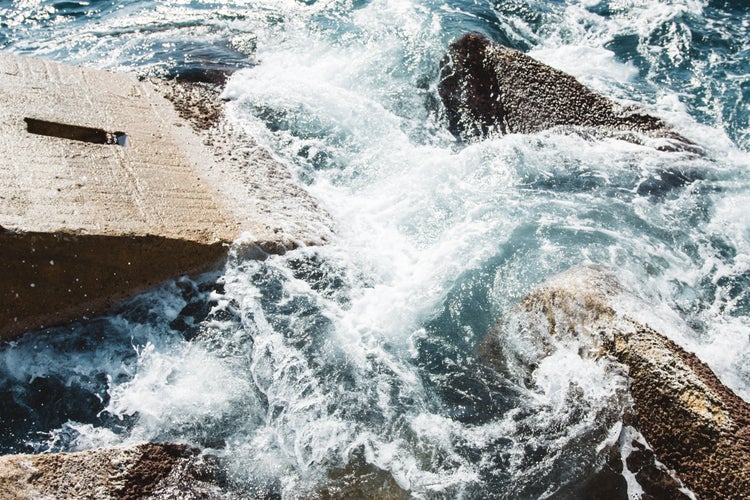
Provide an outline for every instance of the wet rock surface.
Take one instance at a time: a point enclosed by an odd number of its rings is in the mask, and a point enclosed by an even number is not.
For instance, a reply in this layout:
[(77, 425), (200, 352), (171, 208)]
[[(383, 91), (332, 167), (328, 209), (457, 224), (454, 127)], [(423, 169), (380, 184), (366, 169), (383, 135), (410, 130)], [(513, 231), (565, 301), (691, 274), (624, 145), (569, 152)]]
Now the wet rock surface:
[(559, 498), (574, 500), (584, 499), (593, 500), (629, 500), (628, 482), (622, 473), (629, 473), (642, 491), (641, 500), (687, 500), (691, 498), (684, 490), (682, 483), (674, 477), (664, 465), (658, 461), (652, 449), (641, 442), (638, 436), (626, 429), (621, 437), (621, 441), (619, 446), (609, 448), (605, 462), (600, 469), (579, 484), (572, 485), (558, 493)]
[[(625, 462), (645, 494), (653, 498), (684, 498), (678, 479), (700, 498), (746, 498), (750, 488), (750, 405), (721, 383), (708, 366), (657, 331), (618, 312), (617, 307), (618, 294), (622, 292), (620, 285), (602, 269), (574, 268), (554, 278), (528, 295), (519, 305), (518, 314), (522, 321), (538, 326), (543, 335), (576, 338), (582, 343), (581, 356), (605, 356), (621, 362), (628, 371), (633, 407), (628, 418), (649, 444), (633, 444)], [(502, 364), (502, 358), (484, 343), (484, 357), (494, 364)], [(676, 479), (664, 473), (666, 469), (675, 471)], [(503, 335), (500, 327), (494, 335)], [(667, 468), (655, 466), (657, 461)]]
[(348, 464), (344, 467), (331, 470), (328, 474), (329, 482), (310, 497), (323, 500), (353, 498), (379, 500), (398, 500), (410, 498), (407, 491), (401, 488), (390, 473), (372, 464), (367, 463), (362, 452), (356, 452)]
[(495, 43), (479, 33), (469, 33), (452, 44), (442, 65), (439, 88), (439, 94), (444, 104), (450, 130), (463, 141), (482, 138), (493, 134), (534, 133), (553, 128), (577, 128), (586, 130), (586, 135), (616, 136), (634, 142), (641, 142), (634, 133), (671, 140), (659, 148), (689, 149), (693, 147), (691, 142), (672, 131), (664, 121), (634, 106), (623, 106), (590, 90), (570, 75), (550, 67), (520, 52)]
[(218, 126), (225, 117), (224, 102), (220, 98), (221, 86), (218, 84), (202, 82), (193, 82), (175, 79), (170, 81), (154, 80), (165, 97), (170, 101), (181, 118), (189, 122), (195, 131), (205, 131)]
[(680, 476), (700, 498), (745, 498), (750, 490), (750, 406), (721, 383), (707, 365), (646, 325), (636, 325), (634, 333), (616, 333), (608, 350), (628, 367), (632, 383), (631, 392), (635, 401), (637, 426), (646, 437), (660, 460), (677, 471)]
[(216, 464), (208, 457), (201, 456), (197, 450), (184, 445), (147, 443), (135, 446), (97, 449), (81, 452), (32, 455), (7, 455), (0, 458), (0, 497), (22, 499), (57, 498), (110, 499), (132, 500), (148, 498), (157, 499), (210, 499), (227, 498), (221, 485), (222, 477)]

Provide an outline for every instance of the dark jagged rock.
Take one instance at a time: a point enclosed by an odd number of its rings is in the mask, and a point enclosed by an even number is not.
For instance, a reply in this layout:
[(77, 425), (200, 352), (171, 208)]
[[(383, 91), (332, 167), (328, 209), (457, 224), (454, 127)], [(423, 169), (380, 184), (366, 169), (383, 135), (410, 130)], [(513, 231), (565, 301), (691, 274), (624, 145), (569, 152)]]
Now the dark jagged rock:
[(134, 446), (95, 449), (81, 452), (31, 455), (8, 455), (0, 457), (0, 498), (29, 499), (47, 498), (106, 499), (130, 500), (150, 498), (155, 499), (217, 499), (226, 497), (219, 468), (209, 457), (201, 456), (197, 450), (184, 445), (148, 443)]
[(627, 465), (627, 469), (632, 476), (631, 481), (635, 481), (643, 492), (642, 500), (687, 500), (691, 498), (685, 491), (679, 480), (673, 477), (663, 464), (658, 461), (652, 450), (638, 440), (642, 437), (628, 428), (621, 437), (621, 447), (613, 447), (608, 450), (607, 460), (597, 472), (586, 478), (579, 484), (571, 485), (556, 493), (556, 498), (567, 500), (628, 500), (634, 497), (628, 493), (628, 483), (623, 474), (624, 470), (623, 459)]
[(628, 469), (633, 473), (635, 479), (644, 491), (644, 498), (686, 500), (690, 498), (681, 488), (682, 485), (666, 471), (663, 465), (660, 467), (652, 450), (637, 442), (633, 442), (634, 448), (627, 457), (626, 461)]
[(613, 135), (638, 143), (633, 131), (651, 137), (670, 139), (680, 144), (665, 145), (664, 149), (695, 149), (691, 142), (672, 131), (663, 120), (652, 116), (633, 106), (622, 106), (607, 98), (593, 92), (569, 75), (546, 65), (518, 51), (500, 45), (477, 33), (469, 33), (452, 44), (442, 65), (439, 89), (439, 94), (444, 104), (450, 129), (461, 141), (482, 138), (492, 134), (533, 133), (557, 127), (594, 129), (593, 134)]
[[(658, 460), (676, 473), (680, 480), (700, 498), (746, 499), (750, 488), (750, 405), (721, 383), (711, 370), (695, 356), (651, 328), (632, 319), (617, 310), (618, 298), (623, 291), (615, 279), (599, 269), (576, 268), (561, 274), (531, 293), (518, 305), (517, 319), (530, 332), (542, 332), (538, 341), (544, 344), (553, 336), (579, 339), (582, 356), (607, 356), (617, 360), (627, 368), (630, 379), (633, 404), (632, 424), (643, 434)], [(649, 452), (638, 449), (627, 458), (628, 466), (645, 492), (658, 498), (679, 498), (681, 493), (677, 484), (648, 464)], [(491, 363), (502, 364), (503, 356), (485, 348)], [(489, 335), (502, 335), (499, 328)]]

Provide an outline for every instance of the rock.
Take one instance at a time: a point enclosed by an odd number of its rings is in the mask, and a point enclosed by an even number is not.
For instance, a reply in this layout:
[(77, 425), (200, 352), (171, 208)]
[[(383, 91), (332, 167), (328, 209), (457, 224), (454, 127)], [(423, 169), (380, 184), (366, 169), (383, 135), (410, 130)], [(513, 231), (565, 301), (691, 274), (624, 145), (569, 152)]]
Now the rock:
[(662, 463), (658, 461), (652, 449), (637, 440), (632, 440), (629, 444), (630, 450), (626, 458), (627, 467), (644, 492), (644, 498), (665, 499), (682, 499), (687, 500), (689, 497), (680, 481), (673, 477)]
[(469, 33), (452, 44), (442, 65), (439, 88), (439, 94), (444, 104), (450, 129), (459, 139), (467, 141), (495, 134), (534, 133), (553, 128), (574, 128), (587, 130), (587, 134), (616, 136), (631, 141), (640, 142), (635, 133), (650, 137), (667, 139), (668, 144), (659, 146), (665, 149), (696, 149), (695, 145), (671, 130), (663, 120), (649, 115), (637, 107), (620, 105), (605, 97), (594, 93), (568, 74), (550, 67), (518, 51), (500, 45), (477, 33)]
[[(628, 493), (628, 482), (625, 478), (623, 472), (628, 473), (632, 476), (631, 481), (635, 481), (643, 492), (642, 500), (687, 500), (691, 499), (681, 482), (673, 476), (667, 468), (657, 460), (652, 450), (641, 442), (642, 436), (627, 426), (622, 432), (620, 438), (620, 446), (608, 449), (605, 463), (599, 470), (579, 483), (570, 485), (555, 493), (556, 498), (575, 500), (583, 498), (590, 500), (628, 500), (634, 497)], [(624, 460), (627, 466), (627, 472), (623, 464)]]
[(220, 97), (221, 89), (217, 84), (201, 82), (193, 82), (175, 79), (167, 81), (156, 80), (153, 82), (165, 97), (170, 101), (181, 118), (190, 123), (194, 130), (198, 133), (209, 131), (213, 128), (220, 126), (225, 116), (225, 104)]
[(374, 465), (366, 462), (363, 450), (355, 450), (352, 458), (345, 467), (331, 470), (328, 474), (329, 481), (311, 496), (322, 500), (337, 499), (348, 499), (399, 500), (409, 498), (408, 492), (402, 489), (388, 471), (381, 469)]
[[(700, 498), (746, 498), (750, 488), (750, 404), (739, 397), (720, 382), (707, 365), (647, 325), (636, 322), (617, 310), (618, 297), (622, 292), (620, 285), (601, 268), (575, 268), (557, 276), (525, 297), (519, 305), (517, 315), (524, 324), (540, 326), (543, 331), (552, 336), (576, 336), (584, 347), (580, 354), (586, 356), (609, 356), (626, 366), (631, 382), (630, 389), (633, 401), (633, 424), (643, 435), (659, 461), (675, 472), (681, 481)], [(634, 467), (646, 485), (644, 491), (652, 491), (659, 497), (680, 497), (674, 485), (651, 469), (644, 467), (643, 453), (639, 452), (628, 457), (628, 465)], [(495, 363), (502, 362), (496, 353)]]
[(676, 471), (679, 476), (699, 497), (744, 498), (750, 491), (750, 405), (724, 386), (707, 366), (694, 355), (687, 352), (646, 325), (635, 325), (634, 333), (616, 332), (607, 350), (628, 367), (632, 382), (631, 391), (635, 402), (637, 425), (661, 461)]
[(158, 499), (212, 499), (227, 498), (221, 484), (219, 469), (208, 457), (201, 456), (198, 451), (184, 445), (147, 443), (134, 446), (96, 449), (80, 452), (31, 455), (7, 455), (0, 457), (0, 498), (29, 499), (50, 499), (57, 498), (134, 500), (147, 498)]

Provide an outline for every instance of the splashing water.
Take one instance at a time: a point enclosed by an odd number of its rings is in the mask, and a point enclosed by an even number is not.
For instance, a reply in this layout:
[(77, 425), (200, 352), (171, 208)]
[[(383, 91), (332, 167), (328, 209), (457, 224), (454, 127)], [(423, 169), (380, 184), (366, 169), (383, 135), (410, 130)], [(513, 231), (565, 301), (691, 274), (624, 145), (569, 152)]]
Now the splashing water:
[[(4, 451), (73, 450), (140, 440), (184, 441), (222, 457), (240, 496), (293, 496), (319, 493), (338, 471), (359, 460), (385, 472), (413, 497), (524, 498), (575, 495), (616, 443), (629, 402), (626, 377), (614, 363), (579, 356), (579, 346), (561, 341), (543, 350), (532, 333), (508, 337), (502, 351), (524, 361), (523, 370), (493, 371), (477, 358), (482, 339), (497, 323), (512, 324), (516, 302), (546, 278), (575, 264), (607, 265), (640, 302), (640, 318), (698, 355), (739, 395), (750, 399), (750, 295), (750, 241), (748, 152), (748, 11), (738, 2), (522, 2), (416, 0), (55, 2), (36, 0), (0, 5), (0, 48), (77, 64), (168, 76), (185, 73), (206, 64), (238, 69), (224, 89), (230, 119), (275, 153), (333, 216), (339, 229), (335, 241), (322, 248), (304, 248), (260, 261), (244, 259), (238, 246), (220, 274), (170, 282), (121, 306), (109, 316), (45, 331), (2, 346), (3, 420), (12, 432), (0, 440)], [(446, 130), (436, 90), (439, 65), (449, 42), (469, 30), (478, 30), (570, 73), (598, 91), (661, 116), (708, 151), (705, 156), (665, 152), (615, 140), (594, 141), (551, 133), (512, 135), (459, 146)], [(676, 175), (691, 179), (685, 186), (671, 181)]]

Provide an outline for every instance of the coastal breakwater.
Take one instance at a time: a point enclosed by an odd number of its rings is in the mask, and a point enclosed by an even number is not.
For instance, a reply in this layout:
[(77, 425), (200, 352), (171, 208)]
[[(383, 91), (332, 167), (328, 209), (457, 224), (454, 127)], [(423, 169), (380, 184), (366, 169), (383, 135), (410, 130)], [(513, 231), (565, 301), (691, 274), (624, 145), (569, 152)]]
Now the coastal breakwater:
[[(244, 234), (243, 246), (259, 253), (280, 253), (303, 244), (320, 244), (331, 236), (329, 218), (303, 190), (293, 184), (284, 166), (238, 130), (220, 129), (222, 106), (211, 102), (210, 93), (197, 87), (138, 80), (135, 76), (78, 67), (1, 53), (0, 62), (0, 259), (3, 268), (0, 283), (0, 339), (11, 339), (28, 330), (57, 324), (103, 312), (115, 303), (171, 277), (210, 270), (226, 256), (230, 244)], [(196, 91), (204, 102), (196, 106)]]
[[(718, 491), (730, 498), (747, 487), (742, 478), (747, 476), (744, 455), (735, 453), (746, 449), (746, 419), (742, 417), (746, 404), (721, 392), (719, 382), (709, 377), (696, 359), (683, 352), (644, 325), (631, 324), (600, 338), (599, 329), (620, 318), (606, 302), (606, 287), (616, 291), (617, 285), (604, 279), (595, 278), (581, 283), (569, 291), (544, 288), (531, 294), (519, 307), (530, 313), (530, 325), (557, 336), (586, 334), (585, 346), (592, 356), (611, 355), (630, 368), (633, 386), (631, 390), (637, 410), (636, 425), (644, 433), (659, 457), (676, 470), (690, 488), (709, 497)], [(215, 197), (217, 213), (229, 213), (227, 227), (245, 231), (242, 225), (233, 221), (246, 219), (236, 215), (237, 210), (249, 215), (261, 213), (264, 221), (251, 226), (246, 248), (262, 257), (264, 253), (281, 253), (298, 245), (324, 242), (330, 230), (330, 224), (311, 199), (292, 183), (282, 166), (268, 153), (239, 131), (234, 130), (220, 118), (221, 102), (201, 111), (200, 106), (210, 100), (200, 86), (180, 86), (147, 82), (155, 92), (169, 96), (176, 105), (179, 134), (189, 131), (188, 137), (199, 137), (179, 144), (191, 144), (199, 150), (210, 149), (222, 162), (212, 159), (206, 171), (220, 174), (211, 179), (211, 185), (219, 194)], [(101, 147), (131, 148), (135, 139), (126, 129), (85, 124), (69, 127), (68, 137), (51, 136), (50, 140), (56, 139), (81, 142), (80, 136), (103, 130)], [(647, 391), (661, 387), (653, 382), (654, 376), (673, 366), (672, 360), (687, 359), (669, 380), (673, 382), (665, 392), (654, 395)], [(25, 121), (27, 134), (46, 136), (29, 131), (52, 121), (44, 118), (33, 117)], [(229, 239), (201, 240), (198, 245), (218, 245), (217, 258), (221, 259)], [(698, 429), (676, 448), (672, 447), (684, 424)], [(315, 215), (308, 225), (293, 222), (301, 207)], [(381, 479), (381, 475), (373, 473), (379, 483), (388, 482), (390, 497), (401, 494), (397, 484)], [(159, 497), (160, 486), (153, 486), (155, 481), (145, 477), (142, 481), (154, 497)], [(241, 198), (243, 193), (254, 195), (243, 203), (232, 206), (222, 196)], [(263, 195), (266, 181), (282, 187), (267, 196)], [(112, 451), (102, 451), (89, 454), (96, 463)], [(671, 416), (681, 412), (688, 415), (677, 423), (671, 421)], [(100, 244), (95, 254), (105, 253), (110, 244)], [(706, 425), (700, 422), (707, 410), (711, 417)], [(718, 455), (700, 455), (706, 450), (720, 450)], [(251, 175), (260, 175), (260, 183), (247, 181)], [(710, 471), (706, 477), (697, 476), (695, 470)], [(688, 457), (691, 461), (687, 466), (680, 463), (681, 457)], [(714, 440), (714, 431), (724, 440), (717, 444)], [(657, 423), (658, 429), (650, 433), (648, 425)], [(197, 259), (205, 264), (214, 256)], [(577, 327), (590, 320), (594, 326)], [(232, 165), (249, 165), (254, 168), (236, 168)], [(8, 234), (18, 234), (23, 232), (13, 228)], [(719, 484), (720, 490), (711, 490), (713, 484)], [(700, 436), (704, 426), (708, 437)], [(221, 183), (224, 176), (233, 182)], [(193, 162), (199, 156), (188, 155)], [(138, 252), (125, 251), (129, 256)]]

